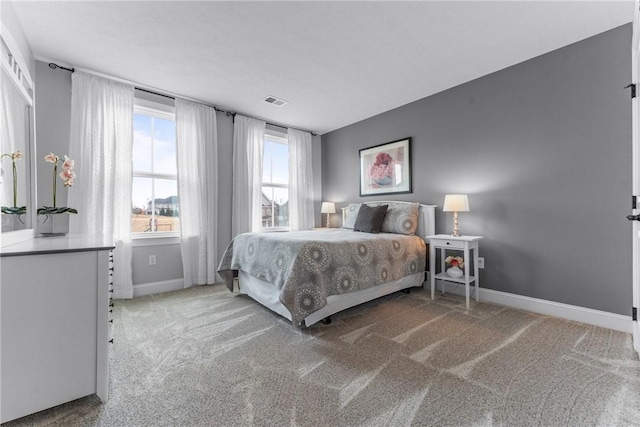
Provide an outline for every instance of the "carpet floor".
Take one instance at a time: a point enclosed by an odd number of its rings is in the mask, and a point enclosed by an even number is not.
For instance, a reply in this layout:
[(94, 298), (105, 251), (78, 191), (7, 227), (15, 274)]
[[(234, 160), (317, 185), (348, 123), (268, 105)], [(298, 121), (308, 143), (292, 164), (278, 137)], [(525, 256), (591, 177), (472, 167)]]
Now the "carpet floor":
[(464, 299), (454, 295), (439, 296), (433, 302), (421, 288), (406, 294), (400, 292), (334, 315), (332, 324), (300, 329), (244, 296), (231, 294), (225, 287), (217, 285), (116, 302), (114, 313), (114, 342), (111, 355), (111, 397), (104, 405), (94, 396), (81, 399), (5, 424), (11, 426), (497, 426), (640, 426), (640, 365), (629, 334), (475, 301), (468, 312), (464, 307)]

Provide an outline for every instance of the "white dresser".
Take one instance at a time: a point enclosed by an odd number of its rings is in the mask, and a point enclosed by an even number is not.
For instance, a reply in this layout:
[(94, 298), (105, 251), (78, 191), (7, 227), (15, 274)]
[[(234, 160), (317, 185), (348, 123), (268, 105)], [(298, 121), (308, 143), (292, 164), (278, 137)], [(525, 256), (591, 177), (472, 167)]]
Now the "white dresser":
[(88, 395), (95, 394), (105, 403), (108, 399), (109, 377), (108, 363), (110, 332), (110, 287), (112, 238), (104, 236), (69, 236), (61, 237), (37, 238), (3, 247), (0, 253), (0, 321), (1, 325), (0, 370), (1, 387), (0, 394), (0, 422), (5, 422)]

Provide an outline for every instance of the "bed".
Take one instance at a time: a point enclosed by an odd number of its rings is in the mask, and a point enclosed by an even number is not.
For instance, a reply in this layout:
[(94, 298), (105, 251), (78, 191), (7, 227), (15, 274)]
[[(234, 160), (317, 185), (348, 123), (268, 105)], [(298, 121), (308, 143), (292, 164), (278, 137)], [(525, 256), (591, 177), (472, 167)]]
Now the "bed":
[[(421, 286), (425, 280), (428, 253), (424, 237), (435, 233), (435, 206), (407, 202), (378, 201), (349, 205), (343, 209), (343, 223), (346, 228), (318, 229), (309, 231), (245, 233), (239, 235), (230, 243), (217, 270), (229, 289), (249, 296), (261, 304), (291, 321), (295, 326), (309, 326), (321, 320), (328, 324), (331, 315), (343, 310), (400, 290)], [(358, 211), (388, 205), (381, 232), (377, 234), (352, 230)], [(361, 204), (369, 207), (360, 209)]]

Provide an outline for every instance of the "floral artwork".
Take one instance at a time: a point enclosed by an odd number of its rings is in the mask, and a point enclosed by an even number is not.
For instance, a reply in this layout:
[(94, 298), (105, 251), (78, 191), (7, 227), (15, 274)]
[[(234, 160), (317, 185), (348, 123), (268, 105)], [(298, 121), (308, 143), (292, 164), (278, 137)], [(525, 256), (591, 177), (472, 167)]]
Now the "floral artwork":
[(370, 167), (371, 185), (377, 188), (388, 187), (393, 184), (394, 176), (394, 162), (392, 157), (387, 153), (378, 153), (375, 163)]
[(360, 150), (361, 175), (360, 180), (360, 196), (370, 195), (387, 194), (407, 193), (411, 192), (410, 149), (411, 138), (407, 138), (402, 140), (392, 142)]

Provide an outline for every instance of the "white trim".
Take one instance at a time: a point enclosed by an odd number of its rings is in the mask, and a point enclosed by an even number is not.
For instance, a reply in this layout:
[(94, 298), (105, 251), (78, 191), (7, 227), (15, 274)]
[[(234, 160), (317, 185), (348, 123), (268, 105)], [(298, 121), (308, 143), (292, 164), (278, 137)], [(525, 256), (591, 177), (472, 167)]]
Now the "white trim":
[(176, 245), (180, 244), (180, 236), (178, 232), (156, 232), (154, 233), (132, 233), (132, 247), (160, 246), (169, 245)]
[(281, 232), (285, 232), (290, 231), (290, 227), (286, 226), (279, 226), (275, 227), (262, 227), (260, 231), (258, 231), (262, 233)]
[(146, 178), (152, 178), (170, 180), (176, 180), (177, 182), (177, 174), (155, 173), (157, 172), (141, 172), (135, 171), (137, 172), (133, 172), (133, 177)]
[(175, 106), (172, 106), (136, 97), (134, 100), (134, 114), (144, 115), (172, 121), (176, 121)]
[(278, 129), (274, 129), (272, 125), (270, 128), (268, 124), (265, 130), (265, 139), (269, 139), (274, 142), (284, 145), (288, 145), (288, 134), (287, 130)]
[[(2, 67), (7, 73), (10, 79), (16, 86), (30, 107), (32, 107), (34, 102), (33, 95), (33, 91), (34, 85), (27, 64), (17, 43), (6, 26), (3, 21), (0, 25), (0, 36), (8, 51), (9, 58), (2, 57)], [(10, 65), (7, 61), (11, 61)]]
[(180, 290), (184, 289), (184, 279), (180, 278), (181, 279), (176, 279), (140, 284), (133, 286), (133, 296), (134, 298), (160, 293)]
[[(637, 96), (632, 99), (632, 139), (631, 143), (632, 149), (632, 194), (638, 196), (640, 193), (640, 183), (639, 179), (640, 167), (640, 154), (638, 145), (640, 145), (639, 100)], [(632, 307), (640, 308), (640, 241), (640, 223), (633, 220), (632, 230)], [(640, 72), (638, 68), (640, 57), (640, 1), (634, 0), (634, 7), (633, 28), (632, 39), (632, 83), (636, 85), (636, 90), (640, 87)], [(640, 355), (640, 324), (637, 320), (632, 322), (632, 328), (634, 349)], [(640, 212), (640, 209), (634, 209), (632, 213), (637, 216)]]
[[(481, 301), (533, 312), (606, 328), (628, 333), (632, 333), (633, 323), (630, 316), (628, 316), (561, 303), (489, 289), (480, 288), (479, 296)], [(464, 287), (457, 285), (453, 286), (449, 282), (446, 291), (457, 295), (465, 296)], [(437, 291), (436, 296), (441, 294)]]
[(19, 67), (21, 68), (22, 74), (25, 78), (27, 84), (32, 88), (33, 86), (33, 80), (27, 66), (27, 62), (22, 54), (22, 52), (19, 47), (18, 44), (13, 37), (7, 26), (6, 26), (3, 21), (0, 25), (0, 33), (11, 53), (14, 57)]

